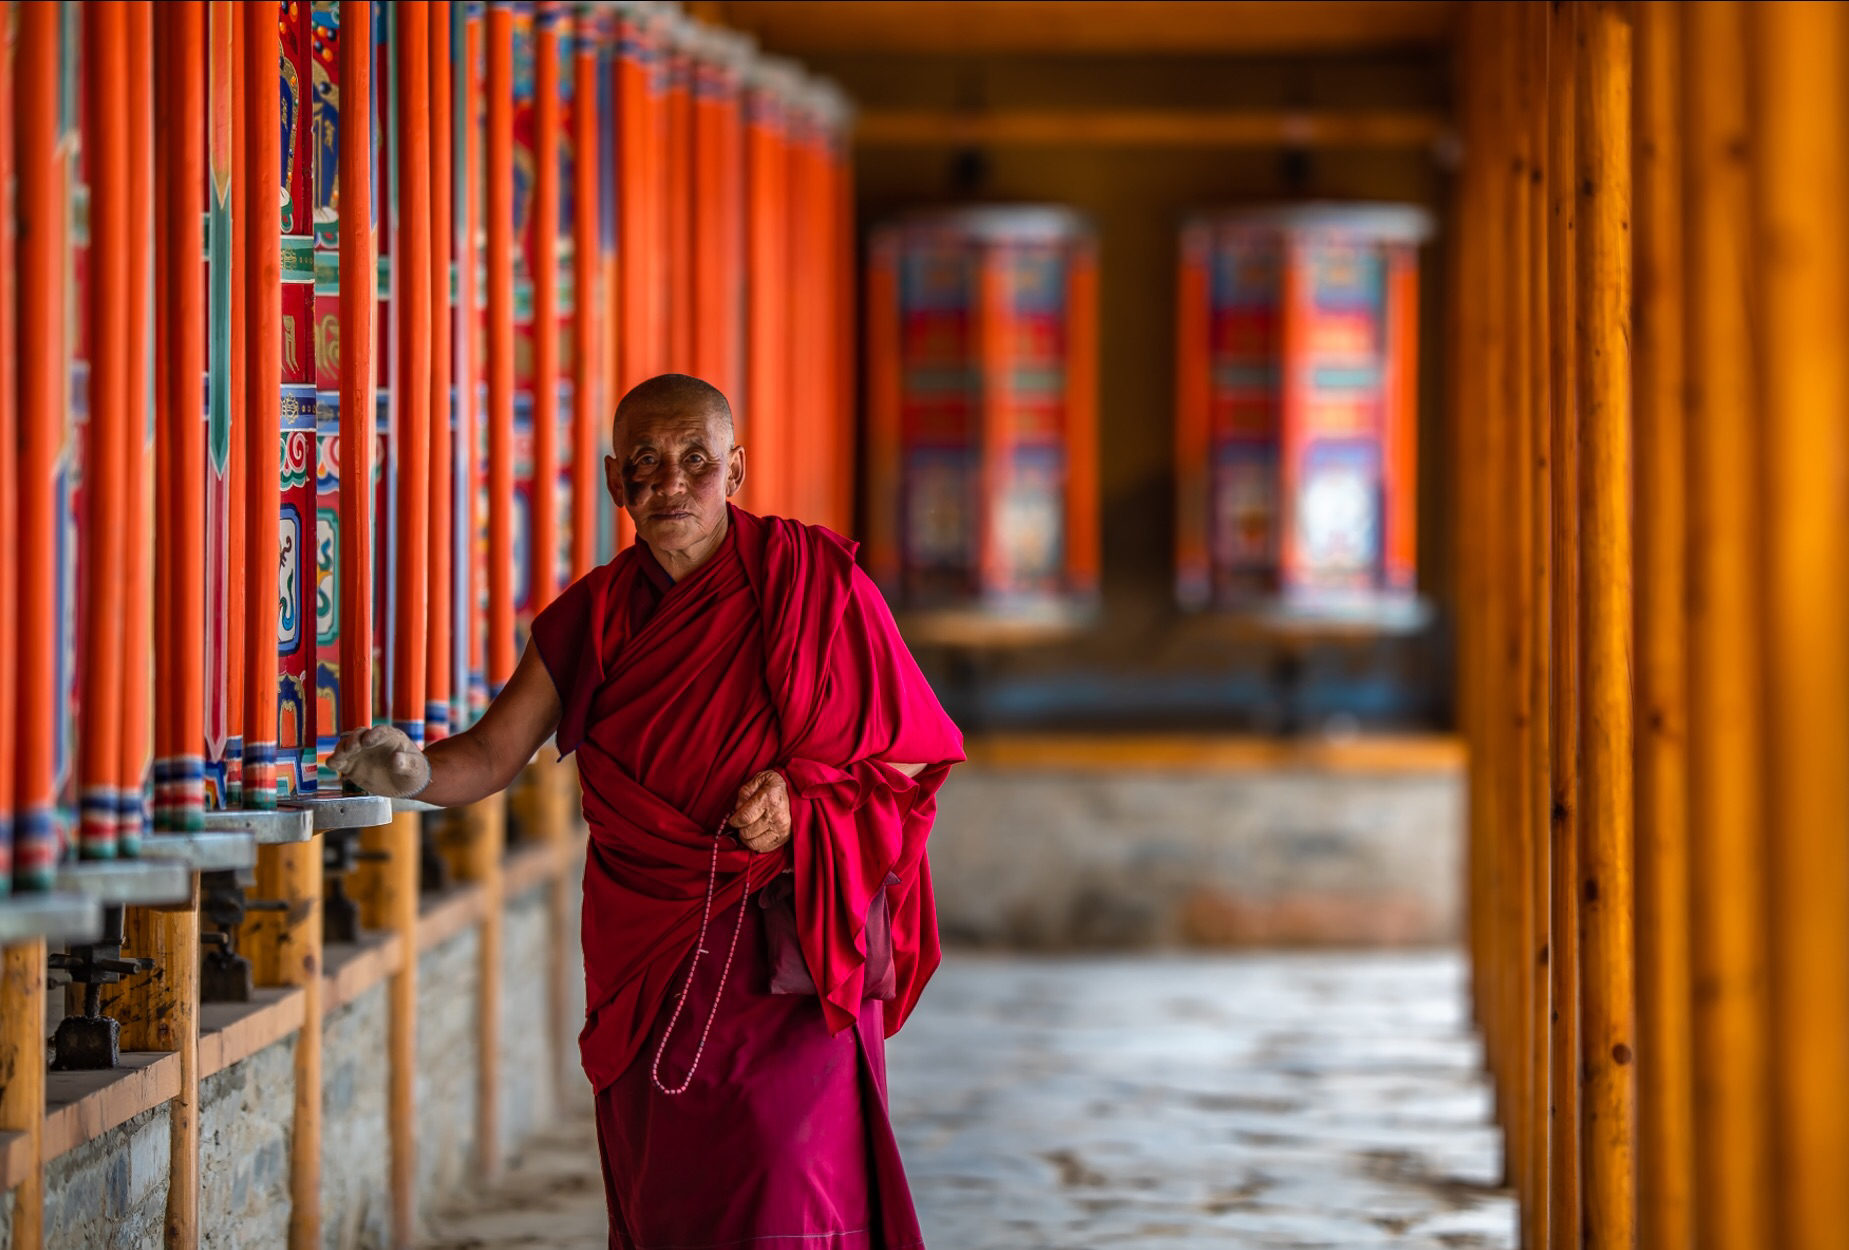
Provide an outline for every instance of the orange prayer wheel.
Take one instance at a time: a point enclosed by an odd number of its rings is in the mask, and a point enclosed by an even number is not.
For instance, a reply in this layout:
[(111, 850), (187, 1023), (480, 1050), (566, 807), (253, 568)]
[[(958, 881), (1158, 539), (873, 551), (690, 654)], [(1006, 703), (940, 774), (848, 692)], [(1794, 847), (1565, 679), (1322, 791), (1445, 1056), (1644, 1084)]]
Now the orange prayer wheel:
[(1177, 463), (1181, 475), (1177, 593), (1185, 607), (1240, 608), (1279, 598), (1286, 607), (1322, 612), (1413, 608), (1416, 583), (1418, 247), (1432, 229), (1424, 210), (1396, 205), (1307, 205), (1219, 213), (1194, 219), (1183, 230), (1180, 280)]
[(1066, 208), (1027, 206), (923, 213), (877, 229), (871, 235), (867, 296), (870, 395), (868, 541), (871, 571), (890, 599), (911, 609), (968, 609), (1054, 624), (1081, 618), (1096, 607), (1096, 526), (1073, 526), (1072, 517), (1096, 512), (1093, 395), (1096, 355), (1095, 315), (1095, 237), (1087, 222)]

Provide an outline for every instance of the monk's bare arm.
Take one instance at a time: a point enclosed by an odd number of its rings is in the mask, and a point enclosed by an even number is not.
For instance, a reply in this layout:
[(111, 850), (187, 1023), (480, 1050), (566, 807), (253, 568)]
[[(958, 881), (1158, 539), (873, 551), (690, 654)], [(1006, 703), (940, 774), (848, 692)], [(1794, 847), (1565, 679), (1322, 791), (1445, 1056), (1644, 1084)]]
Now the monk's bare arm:
[(461, 734), (435, 742), (425, 751), (431, 768), (430, 785), (416, 797), (439, 806), (452, 807), (470, 804), (501, 790), (511, 783), (558, 724), (562, 709), (560, 697), (535, 647), (528, 645), (511, 679), (473, 727)]
[(921, 763), (899, 763), (888, 761), (881, 761), (886, 763), (891, 767), (904, 774), (909, 778), (915, 778), (923, 769), (925, 765)]

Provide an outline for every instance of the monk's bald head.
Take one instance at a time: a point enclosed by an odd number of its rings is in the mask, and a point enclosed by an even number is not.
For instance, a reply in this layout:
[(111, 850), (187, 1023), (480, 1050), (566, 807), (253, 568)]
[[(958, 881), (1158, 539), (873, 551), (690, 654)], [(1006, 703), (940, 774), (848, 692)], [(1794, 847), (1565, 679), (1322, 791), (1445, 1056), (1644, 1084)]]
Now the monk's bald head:
[(700, 378), (678, 373), (666, 373), (649, 379), (632, 388), (620, 401), (613, 419), (612, 444), (620, 456), (625, 429), (633, 432), (637, 425), (665, 420), (677, 422), (692, 419), (716, 425), (715, 433), (721, 434), (728, 447), (735, 437), (732, 412), (724, 394), (717, 388)]

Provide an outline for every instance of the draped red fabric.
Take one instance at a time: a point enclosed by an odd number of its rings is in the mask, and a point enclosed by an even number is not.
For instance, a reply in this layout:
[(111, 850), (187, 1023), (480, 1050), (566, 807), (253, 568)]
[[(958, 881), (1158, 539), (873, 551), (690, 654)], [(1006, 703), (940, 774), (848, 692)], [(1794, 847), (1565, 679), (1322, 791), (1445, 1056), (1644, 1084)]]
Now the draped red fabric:
[[(708, 884), (714, 840), (741, 784), (766, 767), (781, 771), (790, 790), (793, 837), (785, 849), (762, 857), (723, 841), (713, 911), (716, 933), (729, 932), (747, 873), (754, 893), (793, 865), (801, 948), (832, 1033), (852, 1027), (861, 1015), (866, 917), (873, 895), (888, 879), (897, 998), (884, 1009), (888, 1036), (902, 1025), (940, 960), (926, 846), (940, 783), (963, 754), (961, 738), (903, 644), (881, 595), (854, 565), (854, 544), (825, 529), (732, 509), (727, 540), (709, 562), (667, 591), (651, 614), (631, 612), (648, 553), (634, 546), (578, 581), (534, 622), (533, 637), (565, 705), (556, 739), (562, 752), (577, 750), (591, 845), (586, 867), (583, 929), (588, 995), (581, 1049), (586, 1072), (601, 1090), (630, 1067), (693, 948)], [(885, 761), (925, 764), (914, 780)]]

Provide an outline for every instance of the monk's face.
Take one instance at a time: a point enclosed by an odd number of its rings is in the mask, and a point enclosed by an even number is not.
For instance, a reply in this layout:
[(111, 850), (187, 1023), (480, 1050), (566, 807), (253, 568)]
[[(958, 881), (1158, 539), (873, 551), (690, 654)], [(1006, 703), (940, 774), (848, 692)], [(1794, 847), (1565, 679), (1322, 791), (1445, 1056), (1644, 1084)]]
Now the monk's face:
[(629, 512), (639, 537), (659, 553), (698, 553), (724, 535), (727, 500), (743, 484), (745, 465), (743, 450), (731, 444), (730, 424), (717, 415), (700, 411), (641, 412), (627, 415), (615, 429), (615, 454), (605, 459), (607, 482), (615, 503)]

